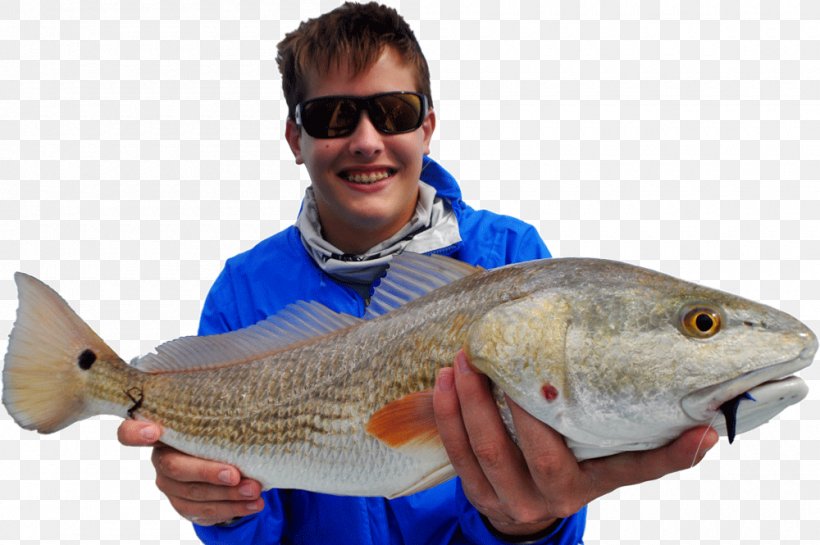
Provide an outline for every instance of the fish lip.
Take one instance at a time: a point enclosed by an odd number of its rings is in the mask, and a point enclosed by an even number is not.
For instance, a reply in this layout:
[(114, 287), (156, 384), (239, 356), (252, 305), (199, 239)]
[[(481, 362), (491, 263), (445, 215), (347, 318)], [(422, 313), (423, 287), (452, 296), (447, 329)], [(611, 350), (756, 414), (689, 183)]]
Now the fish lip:
[(745, 373), (735, 378), (697, 390), (683, 397), (681, 401), (682, 408), (686, 415), (698, 422), (705, 422), (712, 419), (722, 404), (744, 393), (768, 383), (784, 379), (811, 364), (817, 348), (816, 338), (812, 344), (804, 348), (797, 357), (759, 369)]

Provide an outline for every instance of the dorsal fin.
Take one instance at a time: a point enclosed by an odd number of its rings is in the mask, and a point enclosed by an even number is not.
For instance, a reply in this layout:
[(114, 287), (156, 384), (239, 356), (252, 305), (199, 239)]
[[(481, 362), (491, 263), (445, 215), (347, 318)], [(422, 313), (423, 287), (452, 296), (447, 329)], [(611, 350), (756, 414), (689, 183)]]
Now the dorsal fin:
[(483, 269), (448, 257), (437, 255), (425, 255), (407, 252), (392, 257), (386, 274), (376, 286), (365, 315), (365, 319), (371, 319), (389, 312), (411, 301), (447, 284), (475, 273)]
[(216, 335), (183, 337), (159, 345), (155, 351), (130, 362), (142, 371), (155, 373), (212, 368), (253, 360), (261, 356), (285, 349), (290, 346), (361, 323), (361, 319), (345, 314), (338, 313), (317, 302), (298, 301), (252, 326), (231, 332)]

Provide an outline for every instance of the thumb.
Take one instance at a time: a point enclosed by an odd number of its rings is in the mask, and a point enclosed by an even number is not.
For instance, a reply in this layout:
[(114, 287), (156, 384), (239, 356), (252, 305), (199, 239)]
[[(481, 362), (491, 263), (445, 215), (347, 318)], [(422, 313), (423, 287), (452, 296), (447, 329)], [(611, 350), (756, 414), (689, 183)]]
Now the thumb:
[(117, 436), (120, 443), (126, 446), (153, 446), (158, 442), (162, 433), (162, 427), (152, 422), (132, 420), (125, 420), (120, 425), (117, 432)]

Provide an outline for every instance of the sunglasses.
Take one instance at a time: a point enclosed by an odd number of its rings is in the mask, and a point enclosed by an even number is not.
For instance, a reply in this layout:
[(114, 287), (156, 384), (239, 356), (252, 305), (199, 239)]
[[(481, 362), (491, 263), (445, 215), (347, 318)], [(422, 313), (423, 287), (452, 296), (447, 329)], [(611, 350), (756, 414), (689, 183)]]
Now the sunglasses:
[(358, 125), (362, 111), (367, 111), (370, 121), (377, 130), (388, 135), (412, 132), (421, 126), (427, 113), (428, 106), (426, 96), (417, 92), (399, 91), (377, 94), (365, 97), (347, 96), (328, 96), (307, 100), (297, 105), (295, 112), (295, 121), (297, 125), (303, 127), (310, 136), (316, 138), (338, 138), (347, 136), (353, 133)]

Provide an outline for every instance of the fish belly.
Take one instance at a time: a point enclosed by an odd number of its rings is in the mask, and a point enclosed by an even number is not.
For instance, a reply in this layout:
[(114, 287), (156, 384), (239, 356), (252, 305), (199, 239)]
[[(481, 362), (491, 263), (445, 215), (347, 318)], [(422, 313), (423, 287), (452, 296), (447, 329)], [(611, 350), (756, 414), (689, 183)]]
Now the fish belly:
[(290, 444), (286, 446), (264, 446), (239, 448), (234, 445), (220, 445), (170, 430), (165, 430), (162, 441), (169, 445), (199, 457), (221, 461), (237, 466), (245, 476), (259, 481), (264, 489), (299, 489), (339, 495), (395, 497), (413, 489), (432, 475), (450, 468), (449, 461), (442, 447), (438, 452), (422, 451), (411, 453), (395, 450), (365, 434), (343, 440), (327, 441), (322, 444)]

